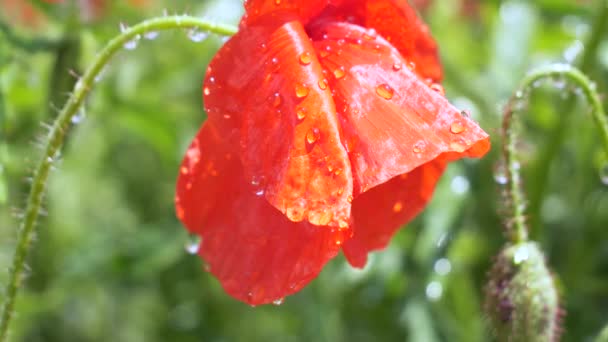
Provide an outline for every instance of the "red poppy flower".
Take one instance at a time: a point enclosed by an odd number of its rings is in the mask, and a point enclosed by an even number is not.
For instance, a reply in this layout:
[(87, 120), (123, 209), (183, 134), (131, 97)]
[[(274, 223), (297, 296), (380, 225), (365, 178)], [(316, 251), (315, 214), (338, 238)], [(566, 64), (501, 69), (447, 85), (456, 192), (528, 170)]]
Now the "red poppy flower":
[(442, 78), (436, 46), (427, 29), (404, 0), (249, 0), (238, 33), (227, 42), (209, 65), (203, 91), (208, 118), (187, 151), (177, 184), (176, 207), (178, 217), (191, 232), (202, 237), (199, 254), (229, 294), (250, 304), (269, 303), (299, 290), (315, 277), (326, 263), (342, 249), (350, 263), (358, 268), (364, 266), (368, 252), (385, 247), (396, 230), (419, 213), (431, 197), (435, 185), (448, 162), (465, 156), (480, 157), (489, 149), (488, 136), (472, 120), (449, 104), (437, 82)]

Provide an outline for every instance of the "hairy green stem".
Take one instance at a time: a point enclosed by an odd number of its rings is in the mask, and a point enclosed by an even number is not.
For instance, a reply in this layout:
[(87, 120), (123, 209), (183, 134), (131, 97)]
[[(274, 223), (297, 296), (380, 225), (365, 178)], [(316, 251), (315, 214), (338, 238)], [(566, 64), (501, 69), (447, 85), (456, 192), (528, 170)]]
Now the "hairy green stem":
[(554, 64), (539, 68), (529, 73), (522, 82), (518, 90), (510, 99), (505, 109), (503, 121), (503, 155), (506, 165), (507, 186), (506, 191), (512, 208), (512, 226), (508, 234), (513, 243), (519, 243), (527, 240), (528, 234), (525, 218), (525, 195), (521, 187), (521, 179), (520, 166), (517, 155), (516, 139), (518, 130), (513, 128), (513, 116), (518, 112), (515, 108), (520, 101), (525, 101), (524, 96), (540, 81), (546, 79), (562, 79), (572, 84), (581, 91), (582, 96), (586, 99), (592, 109), (591, 114), (600, 132), (600, 137), (607, 156), (608, 154), (608, 123), (601, 100), (593, 82), (578, 69), (568, 64)]
[[(557, 126), (550, 133), (544, 148), (539, 154), (538, 166), (536, 170), (532, 171), (531, 178), (533, 181), (528, 184), (530, 197), (530, 222), (533, 227), (539, 226), (541, 218), (540, 211), (542, 202), (548, 183), (548, 177), (552, 162), (556, 157), (558, 153), (567, 129), (570, 125), (569, 118), (567, 116), (558, 122)], [(605, 32), (608, 30), (608, 0), (597, 0), (593, 9), (596, 14), (591, 31), (588, 37), (584, 43), (584, 49), (578, 66), (583, 73), (590, 74), (596, 62), (599, 47)], [(568, 113), (574, 110), (576, 105), (575, 98), (572, 95), (563, 106), (563, 112)]]
[(203, 19), (184, 15), (177, 16), (166, 16), (147, 20), (127, 29), (110, 41), (96, 57), (91, 65), (75, 85), (72, 94), (60, 112), (47, 136), (43, 155), (35, 170), (30, 191), (27, 200), (24, 218), (20, 224), (16, 247), (9, 273), (8, 281), (4, 295), (3, 305), (0, 312), (0, 342), (6, 341), (9, 325), (14, 312), (15, 300), (24, 276), (25, 261), (34, 237), (34, 229), (41, 207), (50, 171), (54, 160), (61, 148), (72, 119), (76, 115), (95, 82), (95, 78), (99, 75), (111, 58), (118, 52), (122, 50), (124, 45), (140, 37), (147, 32), (174, 29), (193, 29), (223, 35), (233, 35), (237, 29), (232, 26), (213, 23)]

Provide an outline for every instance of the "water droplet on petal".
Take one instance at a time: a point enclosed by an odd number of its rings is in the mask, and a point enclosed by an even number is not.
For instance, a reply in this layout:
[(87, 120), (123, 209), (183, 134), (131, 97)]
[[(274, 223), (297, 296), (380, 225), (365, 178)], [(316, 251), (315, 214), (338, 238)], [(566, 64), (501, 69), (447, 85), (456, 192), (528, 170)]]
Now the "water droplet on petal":
[(211, 93), (209, 87), (204, 87), (203, 90), (204, 95), (208, 96)]
[(381, 97), (387, 100), (389, 100), (393, 98), (394, 94), (394, 90), (387, 84), (382, 84), (376, 87), (376, 93)]
[(364, 33), (363, 36), (364, 39), (369, 41), (377, 39), (376, 38), (376, 31), (373, 29), (371, 29)]
[(412, 71), (414, 71), (416, 68), (416, 63), (411, 61), (412, 62), (408, 62), (407, 65), (408, 69)]
[(347, 202), (352, 203), (353, 201), (353, 196), (351, 195), (350, 194), (347, 198)]
[(298, 120), (302, 120), (306, 118), (306, 113), (305, 109), (301, 108), (298, 108), (296, 111), (296, 115)]
[(394, 63), (392, 68), (393, 68), (394, 71), (400, 71), (402, 69), (402, 65), (399, 63)]
[(425, 141), (421, 140), (418, 140), (413, 146), (413, 152), (418, 154), (424, 152), (424, 151), (426, 148), (427, 144)]
[(304, 84), (298, 83), (300, 84), (296, 84), (295, 91), (295, 93), (298, 98), (302, 98), (306, 97), (309, 93), (310, 90), (306, 84)]
[(454, 134), (459, 134), (463, 133), (466, 129), (466, 128), (463, 123), (459, 121), (456, 121), (452, 123), (450, 127), (450, 132)]
[(461, 153), (467, 150), (467, 143), (462, 139), (456, 139), (450, 143), (450, 149), (451, 149), (456, 152)]
[(278, 58), (274, 57), (271, 59), (271, 63), (274, 65), (278, 64), (279, 60), (278, 62)]
[(180, 169), (181, 174), (185, 175), (189, 173), (187, 172), (189, 172), (187, 167), (186, 166), (182, 166)]
[(281, 95), (278, 93), (274, 93), (274, 94), (270, 96), (270, 100), (272, 103), (273, 107), (278, 107), (281, 105), (282, 101)]
[(445, 93), (445, 91), (442, 85), (437, 83), (434, 83), (430, 85), (430, 88), (434, 91), (442, 95), (446, 94)]
[(311, 64), (312, 60), (312, 58), (311, 53), (306, 51), (299, 55), (299, 60), (302, 65), (307, 65)]
[[(273, 305), (278, 306), (282, 305), (284, 301), (284, 298), (281, 298), (277, 299), (273, 301)], [(276, 0), (274, 1), (279, 1), (280, 3), (280, 0)]]
[(159, 37), (159, 32), (157, 31), (149, 31), (144, 33), (144, 38), (148, 40), (153, 40)]
[(322, 90), (326, 90), (328, 86), (328, 82), (327, 79), (321, 79), (318, 83), (319, 88)]
[(320, 136), (320, 131), (317, 127), (310, 129), (306, 135), (306, 142), (309, 144), (313, 144), (319, 140)]
[(403, 203), (400, 201), (396, 201), (393, 207), (393, 211), (394, 213), (398, 213), (402, 211), (403, 207)]
[(334, 76), (336, 79), (340, 79), (344, 77), (345, 75), (345, 68), (343, 66), (339, 66), (341, 67), (335, 69), (333, 72)]

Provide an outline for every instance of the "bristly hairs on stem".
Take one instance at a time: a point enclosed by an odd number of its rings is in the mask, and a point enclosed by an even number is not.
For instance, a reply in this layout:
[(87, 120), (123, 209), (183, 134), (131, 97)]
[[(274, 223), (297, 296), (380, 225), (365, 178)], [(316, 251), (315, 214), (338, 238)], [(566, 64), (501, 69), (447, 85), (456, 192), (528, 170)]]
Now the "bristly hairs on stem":
[(230, 25), (214, 23), (204, 19), (185, 15), (175, 15), (149, 19), (129, 28), (125, 28), (98, 53), (90, 66), (83, 75), (76, 83), (70, 97), (60, 111), (47, 135), (43, 148), (43, 154), (35, 169), (30, 190), (28, 195), (23, 218), (19, 226), (16, 247), (9, 271), (8, 282), (3, 293), (4, 297), (0, 312), (0, 342), (6, 341), (11, 320), (14, 315), (16, 297), (21, 286), (26, 268), (26, 259), (34, 238), (34, 229), (40, 213), (50, 171), (57, 155), (63, 144), (67, 132), (71, 125), (73, 117), (79, 112), (84, 100), (95, 83), (96, 79), (113, 56), (133, 41), (150, 32), (175, 29), (193, 29), (225, 36), (236, 34), (237, 28)]
[(591, 114), (600, 132), (601, 143), (608, 157), (608, 123), (600, 97), (593, 82), (578, 69), (568, 64), (552, 64), (537, 68), (528, 74), (522, 82), (519, 88), (509, 100), (505, 107), (502, 127), (503, 143), (502, 152), (505, 164), (506, 178), (506, 195), (511, 211), (506, 233), (512, 244), (527, 241), (528, 237), (528, 229), (525, 218), (525, 209), (526, 203), (525, 194), (522, 188), (521, 181), (520, 165), (517, 155), (517, 136), (518, 130), (514, 126), (515, 115), (521, 111), (517, 109), (529, 92), (533, 88), (541, 81), (547, 79), (560, 79), (572, 84), (575, 89), (579, 89), (581, 94), (591, 107)]

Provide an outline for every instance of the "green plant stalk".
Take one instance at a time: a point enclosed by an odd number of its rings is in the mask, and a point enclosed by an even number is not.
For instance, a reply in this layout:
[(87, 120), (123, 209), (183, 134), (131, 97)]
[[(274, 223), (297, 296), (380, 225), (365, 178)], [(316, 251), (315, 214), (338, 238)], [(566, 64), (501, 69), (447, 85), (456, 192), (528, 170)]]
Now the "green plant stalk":
[(592, 81), (579, 70), (569, 64), (554, 64), (544, 66), (530, 72), (523, 80), (517, 92), (510, 99), (505, 109), (503, 123), (503, 156), (506, 162), (507, 174), (507, 195), (511, 202), (513, 226), (508, 233), (512, 243), (519, 243), (527, 240), (528, 234), (525, 218), (525, 195), (521, 186), (520, 166), (517, 157), (517, 150), (516, 146), (517, 130), (512, 128), (514, 115), (518, 111), (514, 110), (516, 102), (521, 101), (522, 94), (528, 93), (534, 86), (538, 82), (545, 79), (552, 79), (561, 78), (579, 88), (583, 96), (592, 108), (591, 114), (600, 132), (600, 138), (606, 153), (608, 154), (608, 123), (602, 103)]
[(60, 112), (47, 136), (43, 155), (35, 170), (30, 191), (28, 195), (24, 217), (20, 225), (16, 247), (9, 273), (8, 281), (4, 295), (3, 305), (0, 312), (0, 342), (6, 341), (10, 322), (14, 312), (15, 300), (24, 276), (25, 262), (34, 237), (34, 229), (41, 207), (50, 171), (54, 160), (61, 148), (72, 119), (77, 113), (87, 95), (91, 91), (96, 78), (116, 53), (122, 50), (125, 44), (135, 39), (139, 39), (145, 32), (176, 29), (193, 29), (227, 36), (235, 34), (237, 30), (234, 26), (213, 23), (203, 19), (183, 15), (154, 18), (144, 21), (126, 30), (111, 40), (95, 58), (91, 65), (75, 85), (72, 94)]
[[(530, 204), (530, 222), (533, 228), (539, 226), (541, 218), (540, 209), (547, 186), (549, 177), (548, 176), (552, 162), (556, 157), (562, 144), (563, 138), (569, 125), (568, 117), (564, 117), (553, 130), (550, 134), (548, 141), (539, 155), (538, 168), (531, 176), (534, 181), (529, 184)], [(596, 60), (599, 47), (605, 32), (608, 30), (608, 0), (597, 0), (596, 6), (593, 7), (597, 14), (592, 27), (591, 33), (584, 44), (584, 48), (580, 61), (579, 68), (584, 73), (589, 74), (593, 68)], [(569, 113), (575, 109), (576, 104), (572, 96), (563, 106), (565, 113)]]

